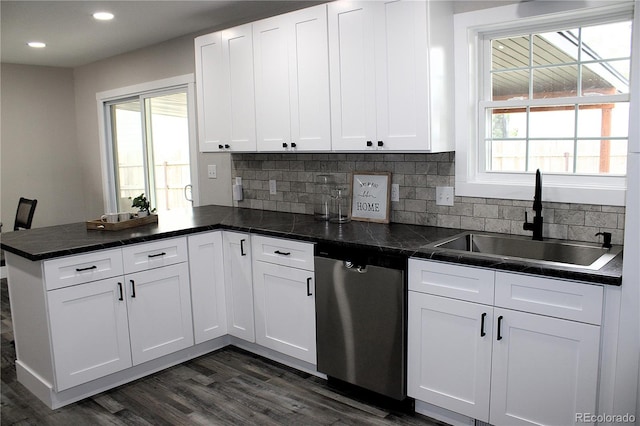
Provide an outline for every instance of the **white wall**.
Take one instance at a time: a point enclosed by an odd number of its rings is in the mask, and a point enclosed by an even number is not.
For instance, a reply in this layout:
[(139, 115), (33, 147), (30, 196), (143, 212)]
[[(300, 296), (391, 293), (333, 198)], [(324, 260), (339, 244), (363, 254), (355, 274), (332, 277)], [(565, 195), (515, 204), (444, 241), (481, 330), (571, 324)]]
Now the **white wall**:
[(4, 232), (12, 231), (19, 197), (34, 198), (38, 200), (32, 227), (39, 227), (85, 220), (85, 198), (80, 165), (83, 160), (79, 155), (76, 134), (73, 77), (73, 69), (2, 64), (0, 73), (2, 99), (1, 122), (1, 187), (1, 218)]

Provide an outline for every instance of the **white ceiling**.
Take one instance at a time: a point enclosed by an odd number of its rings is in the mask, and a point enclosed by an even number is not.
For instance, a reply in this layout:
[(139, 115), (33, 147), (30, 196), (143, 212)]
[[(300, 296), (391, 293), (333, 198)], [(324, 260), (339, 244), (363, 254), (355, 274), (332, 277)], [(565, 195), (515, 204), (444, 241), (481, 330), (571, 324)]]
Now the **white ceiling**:
[[(188, 34), (209, 32), (320, 3), (325, 1), (292, 0), (232, 1), (212, 0), (186, 1), (131, 0), (125, 1), (97, 0), (35, 1), (24, 0), (14, 1), (1, 0), (0, 5), (0, 34), (1, 38), (0, 55), (1, 62), (8, 63), (63, 67), (75, 67), (148, 46)], [(95, 21), (91, 15), (98, 10), (106, 10), (115, 14), (115, 19), (108, 22)], [(30, 41), (41, 41), (47, 43), (46, 49), (33, 49), (25, 45)]]

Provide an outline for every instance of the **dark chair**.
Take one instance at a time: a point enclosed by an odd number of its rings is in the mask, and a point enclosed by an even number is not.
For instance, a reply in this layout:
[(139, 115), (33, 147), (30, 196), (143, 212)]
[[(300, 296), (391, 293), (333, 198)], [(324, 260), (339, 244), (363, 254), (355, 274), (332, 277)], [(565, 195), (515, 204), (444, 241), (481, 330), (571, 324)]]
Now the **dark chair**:
[(21, 229), (30, 229), (32, 222), (35, 210), (37, 204), (37, 200), (32, 200), (21, 197), (19, 201), (15, 220), (14, 231), (17, 231)]

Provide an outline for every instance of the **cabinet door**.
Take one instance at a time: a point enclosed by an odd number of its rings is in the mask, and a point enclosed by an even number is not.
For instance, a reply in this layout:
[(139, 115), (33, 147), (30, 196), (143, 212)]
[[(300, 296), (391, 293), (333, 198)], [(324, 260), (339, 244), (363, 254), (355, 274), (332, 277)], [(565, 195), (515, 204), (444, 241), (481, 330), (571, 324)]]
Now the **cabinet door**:
[(125, 286), (127, 290), (127, 298), (129, 321), (129, 328), (133, 361), (135, 365), (175, 352), (193, 345), (193, 328), (189, 282), (189, 274), (187, 262), (127, 275), (125, 277)]
[(327, 12), (326, 5), (320, 5), (284, 15), (289, 22), (289, 58), (291, 117), (291, 142), (295, 144), (294, 150), (299, 151), (322, 150), (327, 151), (331, 149), (330, 120), (330, 107), (327, 28)]
[(408, 395), (417, 399), (484, 421), (488, 421), (491, 367), (492, 323), (493, 308), (489, 306), (409, 291), (408, 327)]
[(222, 31), (222, 49), (223, 67), (225, 78), (224, 82), (228, 85), (228, 99), (227, 108), (229, 132), (227, 146), (223, 147), (232, 151), (256, 151), (255, 103), (252, 28), (251, 24), (247, 24)]
[[(333, 2), (328, 4), (329, 64), (331, 88), (331, 111), (332, 149), (356, 151), (369, 149), (375, 150), (377, 146), (376, 133), (374, 37), (374, 14), (375, 2)], [(371, 142), (371, 146), (367, 146), (367, 142)]]
[(314, 279), (313, 272), (262, 262), (254, 262), (254, 292), (256, 323), (256, 342), (261, 345), (316, 365), (316, 341)]
[(127, 317), (127, 307), (124, 298), (123, 281), (121, 277), (72, 286), (47, 292), (48, 304), (55, 369), (56, 388), (58, 392), (132, 366)]
[(220, 231), (188, 236), (190, 279), (194, 329), (194, 338), (196, 344), (227, 334), (227, 325), (224, 280), (224, 268), (222, 235)]
[(377, 149), (392, 150), (429, 150), (429, 117), (428, 104), (429, 100), (428, 83), (429, 76), (427, 26), (427, 2), (421, 1), (394, 1), (374, 2), (376, 92), (377, 137), (382, 143)]
[(221, 32), (195, 38), (195, 66), (197, 86), (197, 101), (199, 148), (201, 152), (215, 152), (220, 150), (229, 139), (229, 116), (227, 111), (228, 87), (224, 75)]
[(496, 425), (567, 425), (576, 424), (576, 413), (595, 413), (596, 407), (600, 327), (592, 325), (503, 309), (495, 308), (494, 335), (492, 368), (491, 411), (490, 423)]
[(227, 305), (227, 324), (228, 334), (251, 342), (255, 342), (252, 272), (250, 239), (248, 234), (224, 231), (223, 235), (224, 255), (225, 292)]
[(254, 151), (256, 147), (255, 120), (255, 106), (253, 77), (253, 56), (251, 23), (241, 26), (195, 38), (195, 51), (199, 139), (200, 151), (205, 152), (234, 151)]
[(256, 114), (257, 146), (259, 151), (282, 151), (284, 143), (289, 147), (291, 142), (290, 121), (291, 112), (290, 107), (290, 84), (287, 22), (282, 15), (256, 22), (253, 25)]

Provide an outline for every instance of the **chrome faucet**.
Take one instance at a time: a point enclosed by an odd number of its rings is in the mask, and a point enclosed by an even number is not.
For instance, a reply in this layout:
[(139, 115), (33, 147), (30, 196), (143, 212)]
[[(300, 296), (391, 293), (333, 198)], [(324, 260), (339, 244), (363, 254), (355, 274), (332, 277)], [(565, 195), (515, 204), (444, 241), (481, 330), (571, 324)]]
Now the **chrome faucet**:
[(542, 180), (539, 168), (536, 172), (536, 179), (534, 199), (533, 208), (535, 215), (533, 222), (528, 222), (527, 212), (525, 210), (525, 222), (523, 225), (523, 229), (529, 231), (533, 231), (533, 240), (537, 240), (542, 241), (543, 218), (541, 214), (542, 210), (542, 203), (541, 199), (542, 187)]

